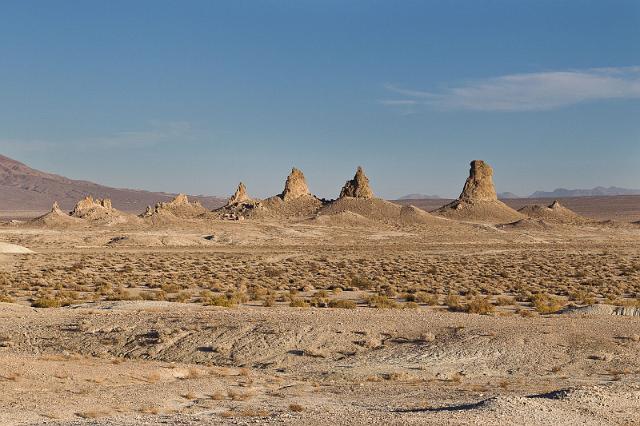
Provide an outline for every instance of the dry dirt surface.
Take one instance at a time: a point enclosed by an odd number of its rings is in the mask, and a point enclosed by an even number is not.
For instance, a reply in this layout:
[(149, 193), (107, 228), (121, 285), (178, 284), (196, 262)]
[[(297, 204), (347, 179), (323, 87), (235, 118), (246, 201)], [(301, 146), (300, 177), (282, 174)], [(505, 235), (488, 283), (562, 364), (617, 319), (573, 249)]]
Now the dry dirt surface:
[(163, 221), (137, 217), (121, 221), (82, 219), (2, 223), (0, 232), (0, 336), (0, 424), (106, 425), (197, 424), (376, 424), (599, 425), (640, 424), (640, 225), (619, 221), (547, 222), (548, 218), (527, 218), (515, 223), (475, 223), (453, 220), (375, 199), (345, 197), (336, 204), (324, 203), (314, 212), (303, 197), (266, 205), (263, 217), (228, 221), (213, 213), (196, 216), (162, 213)]

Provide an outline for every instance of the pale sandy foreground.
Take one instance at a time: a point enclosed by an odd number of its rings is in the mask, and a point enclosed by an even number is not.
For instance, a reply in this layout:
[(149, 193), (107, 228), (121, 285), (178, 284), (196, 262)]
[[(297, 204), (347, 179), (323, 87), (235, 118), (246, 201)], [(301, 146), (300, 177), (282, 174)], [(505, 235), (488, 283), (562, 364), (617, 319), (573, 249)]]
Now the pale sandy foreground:
[(424, 310), (245, 308), (228, 309), (161, 302), (102, 302), (79, 307), (38, 309), (11, 304), (0, 304), (0, 378), (3, 390), (0, 402), (0, 424), (211, 424), (215, 423), (248, 424), (269, 422), (288, 424), (638, 424), (640, 418), (640, 317), (569, 314), (535, 318), (495, 317)]

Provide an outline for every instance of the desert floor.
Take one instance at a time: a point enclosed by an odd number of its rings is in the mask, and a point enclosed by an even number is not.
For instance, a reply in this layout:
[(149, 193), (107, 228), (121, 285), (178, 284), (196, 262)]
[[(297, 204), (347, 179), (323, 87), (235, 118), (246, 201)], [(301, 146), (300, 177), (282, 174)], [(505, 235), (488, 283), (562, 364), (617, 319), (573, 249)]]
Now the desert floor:
[(445, 221), (423, 225), (330, 223), (307, 220), (291, 223), (263, 220), (231, 221), (182, 221), (169, 227), (93, 226), (59, 229), (10, 224), (0, 225), (0, 241), (30, 248), (31, 254), (0, 253), (0, 424), (242, 424), (265, 423), (306, 424), (640, 424), (640, 225), (619, 222), (542, 226), (502, 226)]

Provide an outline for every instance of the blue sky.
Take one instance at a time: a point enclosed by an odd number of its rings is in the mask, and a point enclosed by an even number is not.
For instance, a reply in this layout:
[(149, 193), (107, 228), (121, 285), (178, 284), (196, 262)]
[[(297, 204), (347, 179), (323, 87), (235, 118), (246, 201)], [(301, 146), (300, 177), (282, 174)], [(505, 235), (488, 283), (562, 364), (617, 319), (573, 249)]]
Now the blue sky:
[(3, 1), (0, 5), (0, 152), (41, 169), (114, 186), (228, 196), (242, 179), (253, 196), (278, 194), (292, 165), (304, 170), (313, 193), (333, 198), (358, 165), (363, 165), (378, 195), (391, 198), (413, 192), (454, 196), (460, 192), (471, 159), (484, 159), (494, 166), (497, 189), (525, 195), (539, 189), (608, 185), (640, 188), (640, 2), (608, 0), (455, 1), (305, 1)]

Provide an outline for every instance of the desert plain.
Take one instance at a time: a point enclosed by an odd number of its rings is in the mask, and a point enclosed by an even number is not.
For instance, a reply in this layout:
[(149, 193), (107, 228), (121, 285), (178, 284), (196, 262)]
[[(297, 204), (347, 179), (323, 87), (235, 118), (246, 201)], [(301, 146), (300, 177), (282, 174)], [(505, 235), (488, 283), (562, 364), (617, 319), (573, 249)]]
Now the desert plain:
[(281, 194), (264, 200), (253, 200), (242, 183), (224, 207), (212, 211), (182, 196), (135, 214), (114, 209), (109, 200), (82, 199), (70, 214), (55, 205), (46, 215), (4, 221), (0, 227), (0, 423), (68, 425), (165, 424), (388, 424), (587, 425), (640, 424), (640, 223), (640, 206), (617, 208), (615, 196), (583, 202), (573, 211), (561, 202), (513, 208), (496, 199), (491, 169), (485, 162), (474, 161), (459, 199), (428, 210), (377, 199), (362, 168), (345, 184), (336, 200), (318, 199), (311, 194), (301, 171), (293, 169)]

